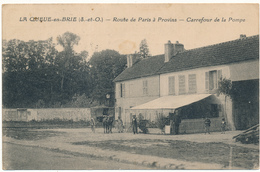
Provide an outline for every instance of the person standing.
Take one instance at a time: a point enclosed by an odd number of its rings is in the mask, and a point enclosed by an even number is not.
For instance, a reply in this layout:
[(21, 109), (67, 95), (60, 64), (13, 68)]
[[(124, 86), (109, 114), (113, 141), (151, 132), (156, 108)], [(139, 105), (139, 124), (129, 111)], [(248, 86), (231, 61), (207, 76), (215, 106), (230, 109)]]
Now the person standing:
[(121, 118), (122, 117), (118, 117), (118, 129), (119, 133), (123, 133), (123, 122)]
[(181, 122), (181, 118), (179, 112), (180, 111), (175, 111), (175, 114), (173, 119), (174, 125), (174, 134), (177, 135), (179, 134), (179, 126)]
[(205, 128), (205, 135), (206, 133), (210, 134), (210, 126), (211, 122), (209, 118), (207, 116), (204, 122)]
[(90, 123), (92, 132), (95, 133), (95, 122), (94, 118), (91, 118), (91, 119)]
[(137, 131), (137, 120), (135, 115), (134, 115), (132, 120), (133, 132), (134, 134), (138, 134)]
[(169, 115), (170, 125), (170, 133), (171, 135), (175, 134), (175, 127), (174, 120), (175, 116), (174, 118), (175, 113), (171, 113), (170, 111)]
[(221, 134), (225, 134), (226, 124), (225, 118), (222, 118), (221, 125)]

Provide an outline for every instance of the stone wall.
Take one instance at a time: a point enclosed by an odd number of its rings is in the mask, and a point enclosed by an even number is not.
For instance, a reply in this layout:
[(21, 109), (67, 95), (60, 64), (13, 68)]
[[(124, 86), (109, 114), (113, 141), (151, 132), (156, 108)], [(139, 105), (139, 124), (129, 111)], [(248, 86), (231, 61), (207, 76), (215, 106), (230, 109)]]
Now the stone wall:
[(29, 109), (23, 110), (22, 116), (19, 109), (3, 109), (3, 120), (10, 121), (29, 121), (34, 120), (38, 121), (45, 120), (51, 120), (55, 119), (68, 120), (78, 121), (82, 120), (87, 121), (91, 119), (91, 115), (90, 108), (59, 108), (53, 109), (54, 108), (50, 108), (46, 109)]

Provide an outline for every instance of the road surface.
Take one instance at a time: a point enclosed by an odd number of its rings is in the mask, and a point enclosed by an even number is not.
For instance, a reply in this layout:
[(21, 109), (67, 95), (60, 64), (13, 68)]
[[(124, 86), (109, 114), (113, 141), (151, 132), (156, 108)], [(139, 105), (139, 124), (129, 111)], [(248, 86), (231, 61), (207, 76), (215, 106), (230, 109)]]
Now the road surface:
[(65, 154), (43, 149), (41, 148), (25, 146), (17, 145), (18, 144), (3, 143), (3, 169), (8, 170), (100, 170), (104, 169), (108, 170), (108, 169), (112, 170), (125, 169), (129, 170), (132, 169), (136, 170), (139, 169), (149, 169), (148, 167), (131, 164), (122, 163), (110, 160), (102, 160), (94, 158)]

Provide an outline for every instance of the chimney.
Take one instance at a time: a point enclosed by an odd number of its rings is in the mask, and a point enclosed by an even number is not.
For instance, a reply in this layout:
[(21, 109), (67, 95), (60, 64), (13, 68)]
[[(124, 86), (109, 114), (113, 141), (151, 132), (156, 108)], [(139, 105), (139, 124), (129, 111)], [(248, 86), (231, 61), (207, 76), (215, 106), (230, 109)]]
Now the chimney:
[(128, 54), (127, 57), (127, 68), (130, 68), (131, 67), (140, 59), (138, 55), (136, 54)]
[(169, 39), (168, 43), (165, 44), (165, 62), (168, 62), (172, 57), (178, 55), (176, 54), (180, 53), (184, 51), (184, 45), (179, 43), (177, 40), (175, 44), (172, 44), (170, 40)]
[(240, 38), (241, 40), (246, 38), (246, 35), (244, 34), (240, 34)]

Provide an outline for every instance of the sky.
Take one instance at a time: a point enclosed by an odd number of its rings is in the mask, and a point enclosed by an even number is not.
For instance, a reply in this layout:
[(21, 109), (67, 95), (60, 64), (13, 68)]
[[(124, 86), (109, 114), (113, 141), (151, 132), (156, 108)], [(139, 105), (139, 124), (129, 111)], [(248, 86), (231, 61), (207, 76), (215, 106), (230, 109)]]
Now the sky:
[[(150, 50), (151, 55), (164, 54), (164, 45), (169, 39), (172, 43), (178, 41), (183, 44), (185, 49), (191, 49), (228, 41), (238, 39), (241, 33), (250, 36), (259, 34), (259, 4), (84, 4), (34, 5), (18, 5), (10, 4), (3, 5), (2, 12), (2, 38), (7, 40), (14, 39), (18, 39), (26, 41), (33, 40), (45, 40), (53, 36), (55, 43), (57, 37), (68, 31), (76, 34), (81, 38), (78, 45), (73, 48), (78, 52), (85, 50), (91, 55), (93, 52), (108, 49), (113, 49), (122, 54), (129, 54), (138, 51), (141, 40), (146, 39)], [(32, 21), (39, 17), (45, 17), (53, 21)], [(61, 20), (65, 17), (66, 21), (54, 21), (55, 18)], [(103, 20), (103, 22), (94, 22), (95, 19)], [(79, 21), (83, 17), (85, 22)], [(57, 46), (58, 51), (62, 48)], [(67, 21), (74, 19), (76, 21)], [(222, 18), (226, 19), (225, 23)], [(136, 21), (130, 20), (135, 18)]]

